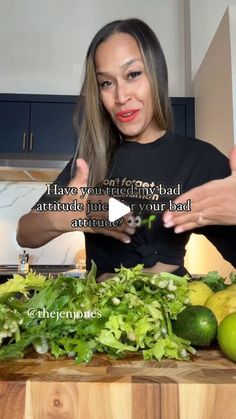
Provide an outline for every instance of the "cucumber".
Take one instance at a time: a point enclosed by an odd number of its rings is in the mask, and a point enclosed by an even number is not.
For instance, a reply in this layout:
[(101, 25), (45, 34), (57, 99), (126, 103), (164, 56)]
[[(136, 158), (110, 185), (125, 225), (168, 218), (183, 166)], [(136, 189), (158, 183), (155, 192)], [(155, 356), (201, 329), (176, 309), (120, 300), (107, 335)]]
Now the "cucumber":
[(183, 310), (177, 317), (177, 319), (172, 321), (172, 326), (174, 333), (178, 336), (188, 340), (194, 345), (200, 347), (209, 346), (216, 337), (217, 333), (218, 325), (216, 318), (213, 312), (208, 308), (204, 306), (198, 305), (190, 306)]

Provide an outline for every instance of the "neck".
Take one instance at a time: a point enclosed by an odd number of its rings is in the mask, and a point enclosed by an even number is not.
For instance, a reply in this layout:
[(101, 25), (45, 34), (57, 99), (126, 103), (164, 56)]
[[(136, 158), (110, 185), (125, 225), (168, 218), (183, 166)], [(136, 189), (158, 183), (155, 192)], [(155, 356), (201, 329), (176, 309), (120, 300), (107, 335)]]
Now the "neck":
[(165, 130), (158, 130), (158, 132), (154, 133), (155, 134), (149, 136), (144, 139), (141, 138), (141, 139), (137, 141), (138, 143), (142, 144), (151, 143), (162, 137), (166, 132)]
[(125, 141), (134, 142), (138, 143), (143, 144), (151, 143), (157, 140), (163, 136), (166, 132), (166, 130), (155, 130), (155, 132), (151, 133), (147, 136), (144, 138), (131, 137), (127, 137), (126, 136)]

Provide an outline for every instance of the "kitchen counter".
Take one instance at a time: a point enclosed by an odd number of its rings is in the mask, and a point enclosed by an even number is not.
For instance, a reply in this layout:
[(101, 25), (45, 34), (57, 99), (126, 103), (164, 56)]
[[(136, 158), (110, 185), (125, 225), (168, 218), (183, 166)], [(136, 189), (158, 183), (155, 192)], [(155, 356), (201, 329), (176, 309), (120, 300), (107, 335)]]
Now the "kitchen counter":
[(191, 361), (178, 361), (166, 359), (160, 362), (154, 361), (144, 361), (140, 355), (132, 355), (120, 360), (112, 360), (101, 354), (96, 355), (88, 365), (77, 365), (73, 359), (52, 360), (47, 356), (42, 356), (32, 353), (28, 359), (0, 362), (0, 404), (1, 418), (45, 419), (50, 418), (60, 419), (64, 418), (73, 419), (210, 419), (236, 419), (236, 364), (225, 358), (218, 348), (205, 350), (199, 350), (198, 355)]
[[(33, 272), (41, 273), (45, 275), (49, 274), (53, 275), (57, 275), (62, 272), (66, 272), (67, 271), (75, 268), (75, 266), (73, 265), (30, 265), (29, 269), (35, 271)], [(25, 273), (18, 271), (18, 265), (9, 265), (5, 264), (7, 265), (0, 265), (0, 277), (11, 277), (16, 273), (21, 274), (19, 275), (24, 275)]]

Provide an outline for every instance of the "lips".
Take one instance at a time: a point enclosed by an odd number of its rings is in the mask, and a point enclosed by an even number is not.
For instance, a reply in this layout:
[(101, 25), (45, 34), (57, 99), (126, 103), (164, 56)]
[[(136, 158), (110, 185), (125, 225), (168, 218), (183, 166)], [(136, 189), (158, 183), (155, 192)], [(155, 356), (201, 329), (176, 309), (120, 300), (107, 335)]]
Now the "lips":
[(115, 114), (115, 118), (120, 122), (129, 122), (134, 120), (138, 115), (140, 111), (140, 109), (126, 109), (126, 110), (118, 112)]

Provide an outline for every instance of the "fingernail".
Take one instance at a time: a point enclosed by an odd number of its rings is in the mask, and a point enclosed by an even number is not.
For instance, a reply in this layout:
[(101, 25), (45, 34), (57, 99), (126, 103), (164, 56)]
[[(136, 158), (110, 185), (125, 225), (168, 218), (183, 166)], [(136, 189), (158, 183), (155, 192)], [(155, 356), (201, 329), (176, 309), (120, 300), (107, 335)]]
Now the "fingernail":
[(123, 239), (123, 242), (127, 244), (129, 244), (131, 241), (131, 239)]
[(174, 226), (174, 222), (172, 221), (167, 221), (169, 222), (164, 222), (164, 227), (169, 228)]
[(184, 231), (182, 227), (180, 226), (176, 227), (176, 229), (175, 227), (174, 232), (178, 234), (178, 233), (182, 233)]
[(172, 214), (168, 213), (170, 214), (165, 215), (167, 214), (164, 214), (164, 222), (167, 223), (172, 220)]

